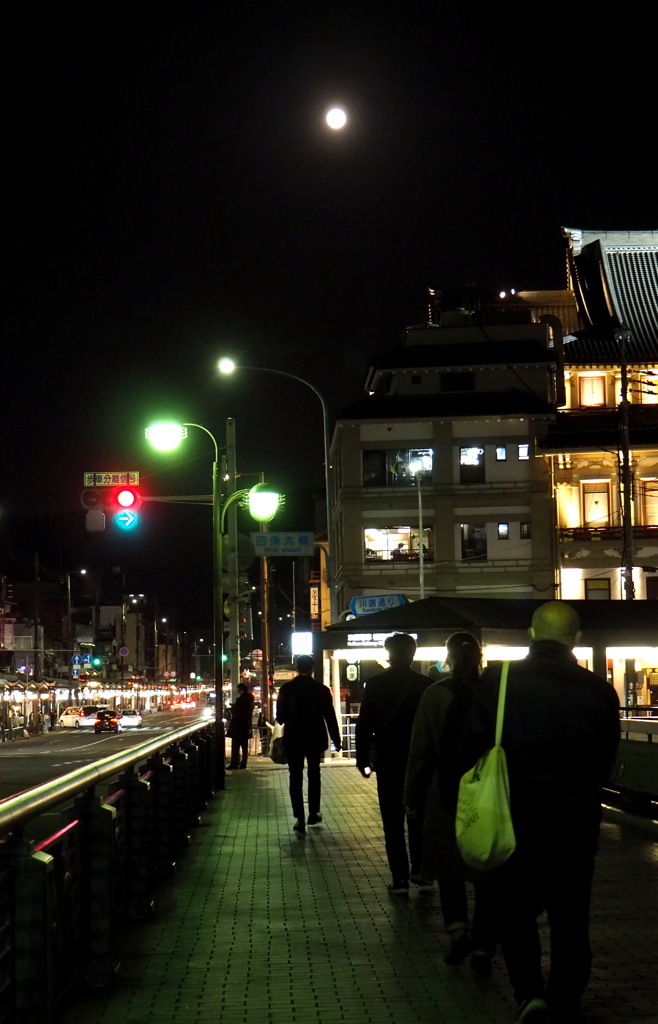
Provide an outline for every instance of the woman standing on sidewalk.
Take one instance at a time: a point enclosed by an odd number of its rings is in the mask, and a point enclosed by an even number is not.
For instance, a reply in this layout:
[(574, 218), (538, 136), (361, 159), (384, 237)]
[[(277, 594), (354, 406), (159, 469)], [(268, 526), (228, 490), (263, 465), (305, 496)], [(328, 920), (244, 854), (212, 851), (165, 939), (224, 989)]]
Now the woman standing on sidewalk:
[[(465, 865), (457, 846), (455, 835), (455, 818), (460, 772), (460, 739), (481, 672), (481, 648), (476, 638), (464, 631), (452, 635), (447, 642), (447, 662), (452, 674), (430, 686), (422, 696), (414, 721), (404, 792), (407, 814), (423, 820), (423, 862), (422, 873), (425, 877), (438, 879), (444, 922), (452, 944), (444, 962), (450, 965), (459, 965), (471, 951), (472, 969), (484, 977), (490, 973), (495, 937), (487, 883), (484, 874)], [(466, 880), (474, 883), (476, 901), (471, 936), (468, 920)]]

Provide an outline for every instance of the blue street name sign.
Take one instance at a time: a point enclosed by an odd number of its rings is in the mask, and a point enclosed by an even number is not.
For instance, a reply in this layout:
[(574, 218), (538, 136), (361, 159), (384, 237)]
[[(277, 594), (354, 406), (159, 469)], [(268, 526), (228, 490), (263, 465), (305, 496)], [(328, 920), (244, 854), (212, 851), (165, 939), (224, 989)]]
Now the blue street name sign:
[(71, 661), (73, 665), (80, 665), (82, 662), (82, 656), (78, 654), (75, 654), (71, 657)]
[(293, 531), (291, 532), (274, 532), (262, 533), (251, 532), (251, 538), (255, 553), (262, 556), (312, 556), (314, 552), (314, 535), (312, 531)]
[(357, 617), (397, 607), (406, 603), (403, 594), (387, 594), (383, 595), (362, 596), (353, 598), (350, 604), (350, 611)]

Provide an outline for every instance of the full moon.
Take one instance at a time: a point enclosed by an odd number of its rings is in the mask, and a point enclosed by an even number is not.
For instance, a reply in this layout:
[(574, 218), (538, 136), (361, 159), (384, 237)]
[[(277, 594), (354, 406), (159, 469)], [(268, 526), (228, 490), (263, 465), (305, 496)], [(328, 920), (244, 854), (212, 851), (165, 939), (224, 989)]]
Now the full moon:
[(329, 127), (335, 130), (343, 128), (347, 121), (347, 116), (344, 110), (340, 108), (333, 108), (326, 113), (326, 122)]

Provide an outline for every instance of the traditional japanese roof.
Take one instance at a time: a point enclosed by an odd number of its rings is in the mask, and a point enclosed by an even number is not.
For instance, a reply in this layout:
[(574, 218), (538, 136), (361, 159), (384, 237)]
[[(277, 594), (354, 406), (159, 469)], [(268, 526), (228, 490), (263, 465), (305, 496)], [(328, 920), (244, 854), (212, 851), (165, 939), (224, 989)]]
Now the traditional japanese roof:
[(360, 400), (342, 411), (338, 416), (339, 420), (381, 419), (389, 421), (414, 418), (431, 419), (475, 416), (538, 415), (551, 415), (555, 407), (540, 400), (528, 392), (514, 389), (503, 392), (442, 393), (433, 395), (373, 396)]
[(626, 326), (638, 345), (658, 346), (658, 230), (626, 231), (598, 231), (562, 228), (569, 244), (569, 283), (575, 292), (580, 312), (586, 324), (606, 333), (610, 327)]
[[(546, 435), (537, 441), (537, 448), (545, 454), (580, 451), (589, 451), (602, 449), (617, 450), (620, 443), (620, 429), (619, 412), (612, 410), (597, 412), (558, 412)], [(629, 435), (630, 447), (635, 450), (644, 449), (655, 449), (658, 442), (658, 406), (633, 406), (629, 407)]]
[[(576, 366), (619, 366), (621, 357), (620, 344), (617, 336), (618, 328), (611, 324), (605, 329), (590, 328), (579, 332), (573, 336), (565, 338), (564, 347), (565, 367)], [(658, 338), (654, 341), (639, 339), (632, 333), (625, 340), (625, 355), (628, 363), (635, 366), (658, 366)]]

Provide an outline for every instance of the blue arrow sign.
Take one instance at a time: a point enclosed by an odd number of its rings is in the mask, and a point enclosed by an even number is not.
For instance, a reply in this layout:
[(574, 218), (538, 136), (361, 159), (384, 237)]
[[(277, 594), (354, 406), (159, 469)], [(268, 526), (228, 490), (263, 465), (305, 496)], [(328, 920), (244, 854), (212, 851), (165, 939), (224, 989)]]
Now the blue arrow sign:
[(73, 665), (80, 665), (82, 662), (82, 656), (78, 654), (75, 654), (71, 657), (71, 661)]
[(400, 594), (388, 594), (384, 595), (361, 596), (353, 598), (350, 604), (350, 611), (357, 617), (397, 607), (406, 603), (404, 595)]
[(74, 667), (71, 671), (71, 677), (75, 679), (79, 678), (80, 671), (78, 667)]
[(129, 529), (136, 525), (138, 519), (137, 515), (129, 510), (124, 510), (115, 517), (116, 523), (123, 529)]
[(82, 663), (86, 665), (90, 665), (92, 662), (92, 658), (91, 654), (87, 653), (82, 657)]

